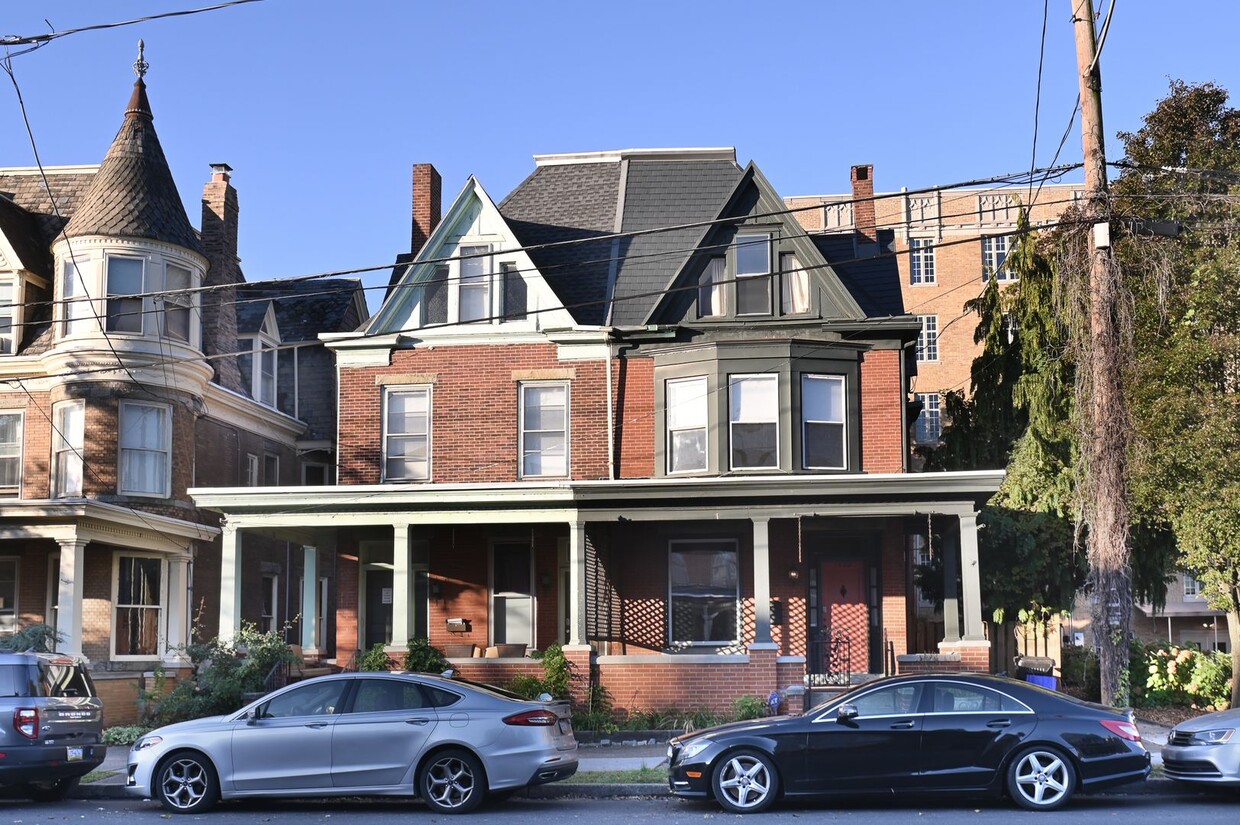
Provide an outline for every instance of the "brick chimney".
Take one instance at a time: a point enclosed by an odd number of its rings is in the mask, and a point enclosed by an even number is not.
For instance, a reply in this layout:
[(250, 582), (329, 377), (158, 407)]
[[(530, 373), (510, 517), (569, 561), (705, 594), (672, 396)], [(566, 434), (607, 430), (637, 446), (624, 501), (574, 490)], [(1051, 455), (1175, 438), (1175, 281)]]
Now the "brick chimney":
[(410, 252), (412, 257), (416, 257), (438, 225), (441, 219), (442, 182), (440, 175), (433, 165), (428, 163), (419, 163), (413, 165), (412, 198), (412, 227)]
[(851, 177), (854, 221), (854, 228), (858, 236), (857, 243), (859, 250), (865, 246), (877, 244), (877, 231), (875, 210), (873, 176), (873, 165), (866, 164), (851, 166)]
[(216, 356), (210, 362), (215, 372), (215, 383), (239, 393), (245, 393), (236, 356), (222, 354), (235, 352), (237, 348), (236, 285), (243, 281), (238, 260), (238, 195), (230, 182), (232, 168), (226, 163), (211, 164), (212, 178), (204, 187), (202, 203), (201, 240), (209, 265), (203, 285), (218, 288), (202, 292), (202, 350), (208, 356)]

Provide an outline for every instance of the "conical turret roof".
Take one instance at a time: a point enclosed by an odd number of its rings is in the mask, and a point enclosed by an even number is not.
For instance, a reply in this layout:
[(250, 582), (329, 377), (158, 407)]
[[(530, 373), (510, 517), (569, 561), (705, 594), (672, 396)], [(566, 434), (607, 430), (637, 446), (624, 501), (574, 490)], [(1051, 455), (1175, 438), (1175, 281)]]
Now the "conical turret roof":
[(126, 110), (123, 123), (81, 203), (65, 229), (66, 237), (78, 237), (92, 235), (144, 238), (171, 243), (202, 254), (202, 246), (189, 221), (153, 125), (153, 118), (143, 79), (139, 76)]

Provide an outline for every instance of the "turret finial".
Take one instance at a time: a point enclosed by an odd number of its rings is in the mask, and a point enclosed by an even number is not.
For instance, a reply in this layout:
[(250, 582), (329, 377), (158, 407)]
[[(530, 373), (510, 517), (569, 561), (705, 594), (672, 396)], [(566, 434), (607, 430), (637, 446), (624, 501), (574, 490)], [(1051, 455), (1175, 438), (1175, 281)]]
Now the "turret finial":
[(133, 65), (133, 69), (141, 81), (149, 68), (149, 63), (144, 60), (144, 41), (140, 39), (138, 43), (138, 60)]

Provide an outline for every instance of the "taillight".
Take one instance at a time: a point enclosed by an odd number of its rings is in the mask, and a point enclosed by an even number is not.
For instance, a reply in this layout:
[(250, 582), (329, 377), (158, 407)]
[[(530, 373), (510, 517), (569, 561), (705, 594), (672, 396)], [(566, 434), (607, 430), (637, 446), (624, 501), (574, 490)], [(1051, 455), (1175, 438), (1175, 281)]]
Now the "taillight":
[(39, 716), (37, 708), (18, 708), (13, 711), (13, 726), (16, 731), (27, 738), (36, 739), (39, 734)]
[(1108, 720), (1101, 720), (1102, 726), (1112, 733), (1123, 739), (1130, 741), (1137, 742), (1141, 742), (1140, 732), (1134, 723), (1124, 720)]
[(515, 714), (504, 718), (503, 722), (508, 725), (525, 726), (551, 726), (558, 723), (558, 715), (550, 710), (540, 709)]

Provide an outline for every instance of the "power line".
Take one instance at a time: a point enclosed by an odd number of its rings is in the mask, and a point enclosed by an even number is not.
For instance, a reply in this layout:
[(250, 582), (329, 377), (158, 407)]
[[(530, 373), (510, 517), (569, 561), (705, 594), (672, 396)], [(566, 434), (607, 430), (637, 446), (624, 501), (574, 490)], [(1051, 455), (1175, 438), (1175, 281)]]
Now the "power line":
[(1036, 166), (1037, 147), (1040, 115), (1040, 104), (1042, 85), (1049, 6), (1049, 0), (1044, 0), (1043, 17), (1041, 31), (1036, 87), (1030, 171), (1030, 201), (1033, 201), (1032, 182), (1033, 170)]
[(235, 6), (259, 2), (263, 0), (233, 0), (210, 6), (155, 14), (129, 20), (90, 25), (62, 31), (52, 31), (46, 34), (26, 36), (10, 35), (0, 37), (0, 46), (33, 45), (37, 47), (66, 36), (89, 32), (128, 26), (161, 19), (191, 15), (219, 10)]

